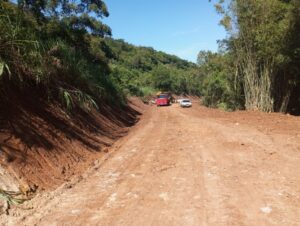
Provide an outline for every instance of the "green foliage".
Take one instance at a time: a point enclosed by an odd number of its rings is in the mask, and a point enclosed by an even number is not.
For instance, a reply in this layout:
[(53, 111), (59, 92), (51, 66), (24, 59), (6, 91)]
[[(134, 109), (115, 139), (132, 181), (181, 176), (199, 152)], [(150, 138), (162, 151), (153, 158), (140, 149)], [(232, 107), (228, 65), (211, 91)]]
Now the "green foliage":
[(234, 91), (231, 89), (230, 84), (227, 78), (221, 73), (217, 73), (215, 74), (211, 74), (204, 82), (203, 86), (205, 87), (203, 93), (203, 103), (208, 106), (213, 107), (218, 107), (222, 106), (223, 110), (227, 110), (232, 109), (230, 110), (236, 109), (235, 103), (232, 103), (232, 99), (234, 98)]
[[(20, 1), (19, 9), (14, 3), (4, 2), (0, 2), (0, 72), (0, 92), (4, 94), (8, 92), (13, 87), (19, 89), (19, 93), (30, 89), (38, 89), (42, 90), (41, 97), (51, 101), (54, 99), (59, 101), (69, 110), (77, 106), (87, 110), (94, 108), (98, 108), (99, 102), (110, 101), (117, 105), (125, 104), (125, 98), (123, 93), (110, 75), (110, 69), (108, 63), (108, 58), (111, 54), (110, 49), (99, 35), (99, 33), (95, 35), (94, 31), (88, 32), (89, 26), (84, 29), (76, 27), (76, 29), (65, 21), (67, 17), (61, 18), (54, 16), (36, 15), (36, 13), (31, 11), (38, 8), (43, 14), (42, 6), (35, 6), (29, 4), (38, 4), (38, 2), (28, 1)], [(104, 16), (108, 14), (103, 4), (102, 7), (97, 16)], [(68, 15), (75, 16), (75, 11), (70, 11)], [(98, 7), (91, 9), (85, 9), (90, 13)], [(6, 95), (1, 95), (1, 103), (5, 97), (7, 99)], [(103, 29), (103, 34), (107, 34), (107, 30)], [(45, 20), (40, 20), (42, 16)], [(99, 4), (103, 1), (98, 1)]]
[(23, 195), (22, 196), (21, 192), (6, 191), (2, 189), (0, 189), (0, 199), (6, 202), (10, 205), (20, 205), (24, 203), (24, 202), (29, 200), (29, 198), (22, 197)]
[(143, 87), (141, 88), (140, 88), (143, 95), (144, 96), (153, 96), (156, 92), (157, 94), (157, 90), (152, 87)]
[(28, 0), (18, 0), (18, 5), (20, 9), (24, 10), (28, 10), (32, 12), (38, 20), (40, 22), (46, 20), (50, 18), (61, 22), (70, 29), (86, 32), (89, 31), (94, 35), (100, 36), (111, 35), (111, 29), (100, 21), (103, 17), (108, 17), (109, 15), (106, 4), (101, 0), (80, 0), (76, 1), (64, 0), (40, 0), (36, 1)]
[(2, 72), (12, 76), (10, 78), (16, 81), (21, 81), (25, 78), (20, 75), (25, 74), (29, 77), (34, 78), (38, 81), (41, 74), (41, 68), (40, 66), (42, 62), (40, 44), (34, 38), (34, 23), (24, 14), (15, 7), (9, 3), (3, 2), (0, 5), (0, 34), (1, 32), (0, 41), (0, 60), (6, 70)]
[[(224, 43), (226, 47), (226, 51), (234, 60), (234, 66), (231, 71), (235, 78), (228, 81), (235, 86), (237, 78), (241, 86), (246, 109), (258, 109), (264, 111), (288, 111), (289, 102), (297, 103), (297, 92), (293, 91), (300, 86), (298, 78), (300, 77), (299, 61), (300, 37), (300, 2), (297, 0), (258, 0), (254, 1), (244, 0), (231, 0), (229, 1), (219, 0), (216, 5), (216, 10), (224, 16), (220, 23), (228, 31), (229, 37)], [(199, 58), (199, 64), (207, 64), (206, 60), (200, 53)], [(227, 68), (222, 66), (223, 70)], [(216, 92), (220, 92), (217, 88)], [(300, 104), (298, 100), (297, 106)]]
[[(60, 87), (59, 93), (61, 100), (61, 101), (64, 105), (69, 111), (76, 105), (80, 106), (81, 108), (89, 110), (93, 108), (96, 109), (98, 109), (98, 105), (97, 104), (93, 98), (87, 94), (79, 90), (68, 90), (61, 88)], [(74, 102), (76, 101), (77, 103)]]
[(200, 95), (200, 82), (198, 70), (196, 65), (181, 59), (175, 56), (169, 55), (162, 52), (155, 51), (154, 49), (145, 47), (137, 47), (129, 44), (121, 40), (115, 40), (106, 38), (105, 41), (114, 54), (111, 55), (112, 59), (110, 63), (112, 70), (112, 75), (126, 93), (132, 95), (143, 96), (148, 95), (149, 87), (154, 94), (156, 90), (164, 90), (173, 92), (179, 94), (186, 93), (184, 94)]
[(160, 90), (166, 91), (173, 90), (173, 84), (171, 70), (165, 66), (161, 65), (160, 65), (154, 69), (152, 73), (153, 73), (152, 79), (153, 77), (153, 83), (154, 87)]
[(200, 51), (198, 57), (198, 62), (201, 70), (203, 74), (203, 82), (202, 87), (203, 103), (207, 106), (212, 107), (216, 107), (221, 108), (225, 110), (233, 110), (243, 108), (243, 101), (242, 97), (241, 84), (237, 80), (234, 74), (235, 68), (233, 59), (229, 53), (225, 54)]

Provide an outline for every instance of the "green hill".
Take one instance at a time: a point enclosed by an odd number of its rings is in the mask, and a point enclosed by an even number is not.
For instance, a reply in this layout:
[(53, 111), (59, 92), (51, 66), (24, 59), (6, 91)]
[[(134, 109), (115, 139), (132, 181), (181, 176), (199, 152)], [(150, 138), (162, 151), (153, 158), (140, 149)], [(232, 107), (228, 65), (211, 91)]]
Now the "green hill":
[(140, 96), (147, 95), (156, 90), (167, 90), (179, 94), (184, 93), (196, 95), (200, 94), (200, 87), (197, 68), (196, 64), (181, 59), (173, 55), (167, 54), (161, 51), (157, 51), (150, 47), (138, 47), (127, 43), (123, 40), (116, 40), (106, 37), (105, 42), (110, 49), (112, 54), (109, 65), (110, 65), (112, 71), (111, 75), (114, 79), (121, 87), (127, 93)]

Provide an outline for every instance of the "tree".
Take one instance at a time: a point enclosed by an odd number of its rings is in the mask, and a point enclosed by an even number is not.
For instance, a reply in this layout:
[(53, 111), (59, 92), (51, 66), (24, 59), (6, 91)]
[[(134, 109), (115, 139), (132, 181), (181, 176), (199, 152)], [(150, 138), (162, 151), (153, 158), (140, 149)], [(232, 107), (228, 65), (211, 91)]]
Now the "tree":
[(206, 51), (202, 50), (198, 53), (197, 60), (198, 65), (200, 65), (200, 66), (208, 63), (209, 57), (214, 54), (210, 51)]
[(35, 16), (40, 20), (51, 19), (55, 19), (61, 21), (67, 25), (75, 30), (82, 30), (85, 32), (89, 32), (94, 35), (101, 36), (111, 35), (111, 29), (100, 21), (103, 17), (108, 17), (109, 15), (106, 4), (101, 0), (80, 0), (76, 1), (66, 0), (18, 0), (18, 4), (21, 9), (26, 10), (32, 11)]
[(237, 78), (236, 67), (234, 59), (232, 53), (229, 52), (225, 53), (213, 53), (209, 51), (200, 51), (198, 59), (199, 65), (199, 69), (202, 75), (202, 90), (203, 102), (206, 106), (213, 107), (220, 107), (226, 110), (231, 110), (243, 108), (243, 94), (241, 88), (241, 84)]
[[(229, 45), (236, 59), (244, 89), (246, 109), (258, 109), (264, 111), (285, 111), (291, 94), (292, 86), (288, 85), (295, 81), (295, 76), (288, 69), (293, 57), (292, 54), (286, 51), (291, 49), (291, 34), (295, 35), (295, 28), (292, 15), (296, 8), (297, 0), (289, 0), (285, 1), (281, 0), (235, 0), (227, 1), (221, 0), (216, 6), (218, 12), (224, 16), (220, 23), (224, 26), (230, 35)], [(299, 13), (296, 17), (299, 17)]]
[(154, 69), (153, 74), (153, 79), (154, 87), (160, 90), (165, 91), (170, 91), (172, 90), (172, 86), (173, 82), (171, 77), (170, 70), (165, 66), (161, 65)]

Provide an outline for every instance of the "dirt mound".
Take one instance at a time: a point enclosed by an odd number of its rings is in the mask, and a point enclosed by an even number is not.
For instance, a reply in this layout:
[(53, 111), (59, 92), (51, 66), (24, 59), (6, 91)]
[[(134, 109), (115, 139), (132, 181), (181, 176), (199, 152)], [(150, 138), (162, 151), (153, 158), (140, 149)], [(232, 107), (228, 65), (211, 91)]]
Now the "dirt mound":
[(133, 108), (129, 106), (125, 107), (111, 106), (104, 102), (99, 111), (86, 112), (78, 108), (71, 113), (67, 113), (60, 108), (58, 103), (48, 104), (41, 100), (31, 99), (30, 96), (21, 98), (19, 94), (11, 97), (10, 101), (4, 104), (5, 108), (0, 108), (0, 162), (1, 166), (0, 171), (1, 178), (0, 183), (1, 188), (12, 190), (21, 189), (26, 191), (30, 190), (54, 188), (66, 181), (73, 175), (83, 172), (95, 159), (100, 158), (107, 147), (112, 145), (114, 141), (128, 133), (128, 128), (134, 124), (143, 107), (137, 100), (131, 100)]

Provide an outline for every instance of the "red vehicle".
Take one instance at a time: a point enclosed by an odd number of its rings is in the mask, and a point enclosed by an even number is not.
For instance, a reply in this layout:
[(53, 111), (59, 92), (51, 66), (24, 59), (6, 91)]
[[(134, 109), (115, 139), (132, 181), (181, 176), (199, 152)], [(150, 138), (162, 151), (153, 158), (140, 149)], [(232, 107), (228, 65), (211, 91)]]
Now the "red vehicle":
[(171, 103), (171, 97), (170, 93), (159, 93), (158, 95), (157, 93), (156, 101), (156, 105), (159, 106), (169, 106)]

